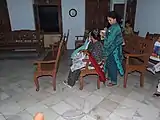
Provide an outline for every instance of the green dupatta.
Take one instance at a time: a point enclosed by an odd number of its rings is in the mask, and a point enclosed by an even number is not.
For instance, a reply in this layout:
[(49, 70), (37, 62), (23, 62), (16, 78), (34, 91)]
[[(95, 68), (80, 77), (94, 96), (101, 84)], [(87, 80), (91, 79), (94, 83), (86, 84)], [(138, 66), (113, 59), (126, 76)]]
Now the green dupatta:
[(106, 35), (104, 39), (104, 42), (103, 55), (106, 60), (105, 67), (104, 71), (107, 72), (107, 70), (106, 63), (108, 62), (107, 58), (111, 55), (113, 55), (116, 63), (117, 65), (118, 70), (122, 76), (124, 73), (122, 65), (123, 56), (122, 51), (123, 38), (122, 34), (121, 29), (118, 23), (117, 23), (115, 24), (114, 24), (110, 27), (106, 33)]

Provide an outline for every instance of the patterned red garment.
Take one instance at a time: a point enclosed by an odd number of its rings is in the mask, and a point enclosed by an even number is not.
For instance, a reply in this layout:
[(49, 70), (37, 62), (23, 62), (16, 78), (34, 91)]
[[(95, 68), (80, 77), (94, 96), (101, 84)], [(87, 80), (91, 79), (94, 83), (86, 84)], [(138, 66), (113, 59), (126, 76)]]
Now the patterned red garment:
[(105, 82), (107, 79), (105, 76), (104, 69), (103, 71), (103, 67), (101, 67), (103, 63), (102, 61), (101, 65), (99, 65), (93, 56), (89, 53), (88, 56), (89, 56), (89, 60), (95, 69), (99, 76), (99, 78), (101, 82)]

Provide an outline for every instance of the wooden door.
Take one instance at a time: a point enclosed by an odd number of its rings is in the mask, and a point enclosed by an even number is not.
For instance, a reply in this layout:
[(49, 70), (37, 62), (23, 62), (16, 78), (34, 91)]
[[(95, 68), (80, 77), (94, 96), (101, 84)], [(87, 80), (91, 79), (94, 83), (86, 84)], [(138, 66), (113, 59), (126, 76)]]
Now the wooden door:
[(94, 29), (94, 27), (95, 27), (97, 23), (97, 18), (96, 20), (97, 16), (96, 18), (97, 14), (96, 15), (97, 11), (96, 13), (97, 7), (97, 1), (96, 0), (92, 1), (94, 0), (86, 0), (85, 5), (86, 5), (85, 12), (85, 27), (87, 30)]
[(99, 20), (97, 28), (98, 27), (100, 29), (104, 29), (104, 27), (106, 27), (108, 20), (107, 22), (107, 17), (109, 10), (110, 12), (109, 8), (110, 10), (109, 6), (110, 6), (109, 0), (99, 0), (99, 4), (98, 2), (99, 6), (98, 5), (99, 12), (96, 14), (100, 15), (98, 17)]
[(126, 17), (127, 18), (125, 19), (130, 21), (133, 28), (134, 28), (135, 19), (136, 11), (137, 4), (137, 0), (128, 0), (127, 3)]
[(7, 4), (6, 0), (0, 0), (0, 13), (1, 17), (0, 18), (0, 32), (6, 32), (11, 31), (10, 21), (9, 16), (7, 5)]
[(86, 4), (85, 2), (86, 7), (84, 8), (86, 8), (85, 15), (85, 28), (88, 30), (99, 29), (103, 29), (105, 27), (106, 23), (106, 17), (109, 10), (108, 8), (108, 4), (109, 4), (108, 0), (86, 0)]
[(122, 20), (124, 17), (124, 12), (125, 4), (114, 4), (114, 9), (116, 12), (121, 18)]

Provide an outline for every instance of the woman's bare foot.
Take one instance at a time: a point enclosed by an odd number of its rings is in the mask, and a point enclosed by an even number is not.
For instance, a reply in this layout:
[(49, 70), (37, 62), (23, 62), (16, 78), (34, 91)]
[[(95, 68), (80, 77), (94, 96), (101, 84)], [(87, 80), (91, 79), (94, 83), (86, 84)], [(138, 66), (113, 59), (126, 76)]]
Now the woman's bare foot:
[(44, 120), (44, 115), (41, 113), (37, 113), (34, 118), (34, 120)]

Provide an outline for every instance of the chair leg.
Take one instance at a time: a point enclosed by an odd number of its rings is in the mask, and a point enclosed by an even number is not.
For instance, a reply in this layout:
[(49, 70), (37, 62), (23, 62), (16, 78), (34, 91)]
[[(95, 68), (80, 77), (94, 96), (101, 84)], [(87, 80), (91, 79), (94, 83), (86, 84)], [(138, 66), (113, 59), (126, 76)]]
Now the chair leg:
[(38, 93), (39, 89), (39, 82), (37, 76), (34, 75), (34, 82), (36, 86), (36, 90)]
[(98, 77), (97, 84), (97, 89), (100, 89), (100, 79)]
[(127, 84), (128, 75), (128, 71), (125, 71), (124, 80), (124, 86), (123, 84), (124, 88), (126, 88)]
[(53, 84), (53, 90), (56, 91), (56, 75), (53, 76), (53, 82), (52, 80)]
[(83, 84), (84, 80), (83, 82), (83, 78), (84, 77), (80, 76), (80, 88), (78, 89), (83, 90)]
[(142, 72), (140, 76), (140, 87), (143, 87), (144, 85), (144, 73)]

